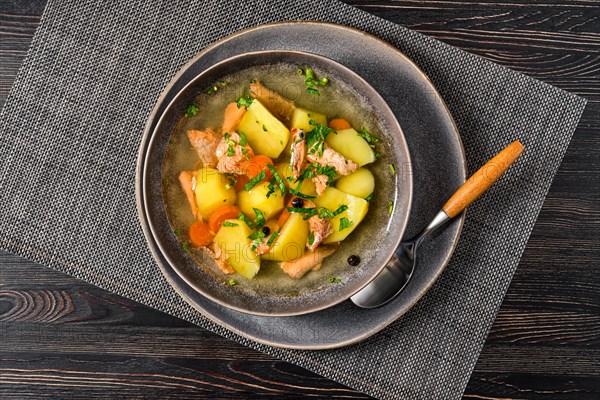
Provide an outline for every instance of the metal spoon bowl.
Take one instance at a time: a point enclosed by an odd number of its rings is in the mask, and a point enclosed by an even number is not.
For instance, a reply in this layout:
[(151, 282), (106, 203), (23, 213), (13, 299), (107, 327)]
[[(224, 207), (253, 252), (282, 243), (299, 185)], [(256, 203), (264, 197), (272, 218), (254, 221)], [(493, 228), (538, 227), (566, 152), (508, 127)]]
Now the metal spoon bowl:
[(425, 229), (412, 239), (402, 241), (382, 271), (368, 284), (349, 299), (356, 305), (363, 308), (373, 308), (381, 306), (393, 300), (406, 286), (412, 277), (416, 263), (416, 256), (419, 245), (433, 232), (459, 214), (497, 181), (524, 151), (524, 146), (516, 140), (485, 164), (455, 192)]

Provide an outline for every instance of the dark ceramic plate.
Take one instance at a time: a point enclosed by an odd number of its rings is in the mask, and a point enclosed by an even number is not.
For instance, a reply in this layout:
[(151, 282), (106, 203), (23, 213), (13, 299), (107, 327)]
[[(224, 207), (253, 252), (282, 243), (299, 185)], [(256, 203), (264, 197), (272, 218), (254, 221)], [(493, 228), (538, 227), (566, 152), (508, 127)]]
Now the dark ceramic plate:
[[(407, 58), (395, 48), (376, 38), (363, 32), (337, 25), (312, 22), (289, 22), (261, 26), (232, 35), (211, 46), (190, 61), (182, 73), (178, 74), (166, 88), (148, 122), (140, 154), (145, 153), (149, 135), (156, 124), (156, 116), (161, 115), (169, 101), (200, 72), (224, 59), (250, 51), (279, 50), (297, 50), (321, 54), (340, 62), (362, 76), (381, 94), (395, 114), (401, 125), (411, 153), (414, 196), (409, 223), (404, 235), (411, 236), (427, 224), (444, 202), (465, 181), (465, 160), (459, 136), (452, 119), (438, 93), (423, 73)], [(410, 309), (435, 281), (446, 265), (456, 245), (464, 218), (455, 220), (422, 247), (418, 265), (413, 278), (402, 293), (385, 307), (368, 310), (357, 308), (349, 300), (321, 311), (294, 317), (273, 317), (249, 315), (220, 305), (201, 295), (184, 281), (163, 258), (151, 236), (146, 220), (146, 206), (139, 196), (143, 172), (138, 164), (138, 180), (136, 184), (139, 210), (143, 228), (155, 257), (165, 276), (186, 301), (211, 320), (243, 336), (262, 343), (280, 347), (304, 349), (321, 349), (339, 347), (360, 341), (379, 331)]]

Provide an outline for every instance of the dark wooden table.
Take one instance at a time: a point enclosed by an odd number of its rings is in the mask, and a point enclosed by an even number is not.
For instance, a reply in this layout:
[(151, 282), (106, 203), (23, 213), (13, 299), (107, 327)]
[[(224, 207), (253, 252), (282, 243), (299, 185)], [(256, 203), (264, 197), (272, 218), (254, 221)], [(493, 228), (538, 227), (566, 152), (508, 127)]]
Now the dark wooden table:
[[(541, 212), (518, 269), (465, 392), (465, 399), (600, 399), (600, 81), (600, 3), (594, 1), (510, 0), (501, 3), (466, 1), (374, 1), (348, 1), (360, 8), (585, 97), (590, 101)], [(237, 398), (370, 398), (364, 395), (288, 363), (277, 360), (172, 317), (28, 261), (0, 252), (0, 399), (85, 398)], [(45, 0), (0, 1), (0, 101), (4, 102), (40, 19)]]

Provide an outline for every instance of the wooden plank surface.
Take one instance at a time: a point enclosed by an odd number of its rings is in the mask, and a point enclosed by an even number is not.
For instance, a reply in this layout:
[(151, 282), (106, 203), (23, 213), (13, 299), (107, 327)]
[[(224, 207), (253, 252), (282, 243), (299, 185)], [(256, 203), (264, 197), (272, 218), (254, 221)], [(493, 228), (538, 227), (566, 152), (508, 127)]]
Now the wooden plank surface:
[[(508, 0), (500, 2), (452, 1), (373, 1), (355, 0), (350, 3), (372, 13), (434, 37), (591, 100), (556, 177), (515, 276), (467, 388), (464, 399), (600, 400), (600, 132), (600, 3), (596, 1)], [(314, 374), (222, 338), (193, 325), (109, 293), (65, 275), (5, 253), (0, 254), (0, 399), (47, 398), (182, 398), (249, 399), (278, 397), (283, 399), (338, 398), (365, 399), (369, 397)], [(0, 1), (0, 103), (4, 102), (32, 38), (45, 4), (44, 0)]]

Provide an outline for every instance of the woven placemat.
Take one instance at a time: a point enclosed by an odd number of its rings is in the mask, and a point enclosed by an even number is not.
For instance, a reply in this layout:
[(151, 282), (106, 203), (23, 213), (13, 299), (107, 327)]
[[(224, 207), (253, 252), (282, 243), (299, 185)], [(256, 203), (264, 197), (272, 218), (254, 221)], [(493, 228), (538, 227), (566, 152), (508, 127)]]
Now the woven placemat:
[[(187, 320), (239, 342), (297, 364), (376, 397), (391, 399), (456, 399), (460, 398), (506, 291), (551, 182), (585, 106), (585, 100), (336, 1), (284, 0), (276, 3), (226, 0), (147, 2), (138, 1), (50, 0), (31, 48), (0, 116), (0, 247), (129, 298)], [(427, 73), (446, 101), (460, 131), (471, 172), (518, 135), (528, 151), (494, 189), (469, 209), (460, 244), (442, 277), (414, 309), (384, 331), (357, 345), (330, 351), (296, 351), (276, 349), (246, 340), (208, 321), (177, 296), (164, 279), (146, 247), (136, 214), (134, 191), (135, 161), (144, 123), (163, 87), (184, 63), (203, 48), (227, 34), (262, 23), (297, 19), (322, 20), (353, 26), (383, 38), (407, 54)]]

